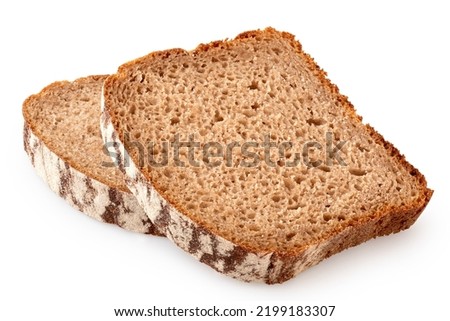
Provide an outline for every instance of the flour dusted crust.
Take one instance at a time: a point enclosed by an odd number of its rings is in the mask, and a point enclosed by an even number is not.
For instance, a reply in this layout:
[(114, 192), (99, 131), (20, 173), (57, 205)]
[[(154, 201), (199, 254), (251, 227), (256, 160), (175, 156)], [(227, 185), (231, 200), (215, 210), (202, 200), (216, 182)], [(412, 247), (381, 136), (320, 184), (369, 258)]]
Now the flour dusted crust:
[[(405, 159), (393, 145), (387, 142), (374, 129), (367, 125), (368, 132), (377, 143), (381, 145), (409, 171), (411, 175), (417, 176), (422, 187), (423, 198), (415, 203), (402, 206), (386, 206), (370, 217), (349, 223), (342, 229), (332, 231), (316, 242), (307, 244), (290, 252), (273, 252), (263, 253), (235, 244), (228, 240), (211, 232), (208, 228), (193, 220), (186, 214), (177, 210), (177, 204), (164, 199), (157, 190), (157, 182), (153, 182), (142, 174), (131, 158), (126, 167), (119, 161), (119, 167), (128, 177), (126, 183), (157, 228), (176, 244), (199, 260), (226, 275), (246, 281), (257, 281), (271, 284), (287, 281), (301, 272), (330, 256), (350, 247), (360, 244), (372, 238), (397, 232), (409, 228), (421, 214), (434, 192), (426, 188), (426, 181), (422, 174), (405, 160)], [(327, 79), (325, 74), (315, 63), (311, 57), (303, 52), (299, 43), (289, 33), (281, 33), (307, 62), (309, 66), (320, 80), (343, 105), (349, 116), (358, 121), (362, 121), (346, 97), (340, 94), (338, 88)], [(116, 152), (123, 160), (125, 147), (115, 131), (113, 124), (102, 96), (102, 110), (101, 127), (104, 138), (108, 141), (116, 143)], [(176, 53), (181, 49), (152, 53), (146, 57), (133, 61), (119, 68), (119, 73), (112, 77), (120, 78), (125, 69), (152, 59), (162, 59)], [(261, 32), (277, 32), (270, 28), (263, 31), (254, 31), (241, 34), (234, 41), (257, 36)], [(193, 53), (219, 46), (228, 43), (219, 41), (199, 46)]]
[[(155, 228), (138, 203), (134, 196), (130, 193), (107, 185), (99, 181), (95, 177), (90, 177), (75, 169), (70, 163), (65, 161), (51, 150), (33, 131), (31, 126), (25, 121), (23, 133), (24, 148), (39, 176), (45, 181), (54, 192), (66, 200), (70, 205), (91, 217), (99, 221), (114, 224), (131, 231), (148, 234), (161, 235)], [(47, 87), (44, 91), (64, 85), (64, 83), (56, 83)]]
[(123, 192), (117, 189), (108, 186), (76, 170), (56, 155), (25, 125), (24, 128), (24, 140), (25, 150), (38, 174), (49, 186), (52, 190), (66, 200), (70, 205), (91, 217), (99, 221), (107, 223), (115, 224), (125, 229), (136, 232), (150, 234), (159, 234), (132, 194)]

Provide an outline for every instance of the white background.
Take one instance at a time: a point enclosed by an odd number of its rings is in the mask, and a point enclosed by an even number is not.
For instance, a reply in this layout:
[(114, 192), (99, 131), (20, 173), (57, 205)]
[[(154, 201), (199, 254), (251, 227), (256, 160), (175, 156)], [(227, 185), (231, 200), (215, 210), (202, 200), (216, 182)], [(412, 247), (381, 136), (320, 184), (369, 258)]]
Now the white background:
[[(0, 244), (0, 320), (114, 320), (113, 308), (146, 308), (154, 305), (188, 307), (217, 305), (221, 307), (254, 307), (260, 304), (304, 304), (337, 305), (332, 320), (366, 320), (422, 318), (442, 320), (448, 313), (450, 219), (449, 204), (450, 193), (448, 116), (450, 83), (449, 14), (444, 2), (430, 1), (376, 1), (369, 5), (360, 1), (226, 1), (166, 1), (87, 2), (3, 1), (0, 6), (0, 82), (1, 108), (0, 195), (1, 199)], [(334, 256), (282, 285), (247, 284), (221, 275), (187, 255), (165, 239), (131, 233), (110, 225), (99, 223), (74, 210), (48, 189), (46, 185), (35, 173), (23, 150), (21, 105), (24, 99), (55, 80), (72, 79), (87, 75), (113, 73), (121, 63), (152, 51), (176, 47), (192, 49), (199, 43), (236, 36), (239, 32), (269, 26), (294, 33), (344, 95), (348, 95), (360, 114), (405, 154), (410, 162), (422, 171), (435, 193), (427, 209), (411, 229), (399, 234), (373, 240)]]

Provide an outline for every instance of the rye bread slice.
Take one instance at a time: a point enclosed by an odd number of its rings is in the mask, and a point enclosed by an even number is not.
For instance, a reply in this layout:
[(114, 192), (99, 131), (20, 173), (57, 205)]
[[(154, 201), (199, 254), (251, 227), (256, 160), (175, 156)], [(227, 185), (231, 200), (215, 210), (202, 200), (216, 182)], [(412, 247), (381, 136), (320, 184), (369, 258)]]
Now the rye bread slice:
[(423, 175), (405, 160), (404, 156), (370, 126), (363, 123), (346, 97), (342, 95), (291, 34), (269, 29), (246, 32), (229, 41), (218, 41), (199, 46), (191, 52), (180, 49), (157, 52), (123, 65), (105, 81), (103, 92), (102, 132), (106, 140), (116, 143), (116, 152), (132, 160), (119, 162), (120, 167), (130, 177), (126, 182), (152, 221), (168, 238), (202, 262), (227, 275), (247, 281), (284, 282), (307, 268), (336, 253), (375, 237), (398, 232), (412, 226), (433, 195)]
[(37, 172), (47, 183), (52, 190), (63, 198), (75, 208), (100, 221), (115, 224), (128, 230), (143, 233), (160, 235), (157, 231), (124, 183), (124, 175), (114, 166), (106, 167), (101, 164), (111, 163), (111, 160), (103, 150), (103, 144), (99, 128), (101, 87), (107, 76), (91, 76), (70, 82), (56, 82), (46, 87), (38, 94), (30, 96), (23, 104), (24, 128), (24, 148)]

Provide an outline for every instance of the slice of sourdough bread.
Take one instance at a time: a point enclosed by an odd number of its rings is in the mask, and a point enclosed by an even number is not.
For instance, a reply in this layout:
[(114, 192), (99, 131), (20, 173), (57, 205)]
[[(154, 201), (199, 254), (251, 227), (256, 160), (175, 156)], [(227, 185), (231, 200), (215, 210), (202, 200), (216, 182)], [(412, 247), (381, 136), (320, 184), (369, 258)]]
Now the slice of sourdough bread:
[(190, 52), (176, 49), (154, 53), (121, 66), (117, 73), (106, 79), (103, 90), (102, 132), (106, 140), (117, 143), (116, 153), (128, 153), (132, 162), (119, 164), (129, 178), (126, 182), (156, 226), (175, 243), (202, 262), (227, 275), (247, 281), (284, 282), (307, 268), (336, 253), (375, 237), (401, 231), (413, 224), (424, 209), (432, 195), (423, 175), (405, 160), (398, 150), (358, 116), (350, 102), (341, 94), (291, 34), (270, 29), (247, 32), (230, 41), (219, 41), (200, 46)]
[(56, 82), (46, 87), (38, 94), (30, 96), (23, 104), (24, 128), (24, 148), (37, 172), (48, 184), (51, 189), (65, 199), (75, 208), (100, 221), (116, 224), (126, 229), (137, 232), (152, 234), (159, 234), (124, 183), (124, 176), (115, 166), (105, 167), (111, 160), (107, 154), (103, 152), (103, 144), (99, 128), (101, 87), (107, 76), (91, 76), (71, 82)]

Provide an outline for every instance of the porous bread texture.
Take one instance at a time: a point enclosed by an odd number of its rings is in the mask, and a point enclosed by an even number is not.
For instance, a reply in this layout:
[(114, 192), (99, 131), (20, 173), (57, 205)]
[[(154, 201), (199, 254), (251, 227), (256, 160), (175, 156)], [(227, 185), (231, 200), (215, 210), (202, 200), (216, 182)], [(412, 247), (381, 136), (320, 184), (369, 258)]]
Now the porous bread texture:
[(52, 190), (68, 201), (75, 208), (100, 221), (115, 224), (131, 231), (150, 234), (160, 234), (155, 228), (135, 199), (123, 182), (124, 176), (115, 166), (111, 167), (102, 166), (102, 162), (111, 164), (111, 160), (103, 151), (103, 144), (99, 128), (101, 87), (107, 76), (91, 76), (71, 82), (57, 82), (48, 86), (38, 94), (30, 96), (23, 104), (23, 114), (25, 119), (24, 130), (24, 147), (39, 176), (43, 178)]
[[(235, 40), (201, 45), (192, 52), (177, 49), (154, 53), (120, 67), (119, 72), (106, 80), (104, 87), (104, 112), (102, 126), (106, 138), (124, 145), (132, 160), (129, 166), (120, 165), (130, 178), (127, 183), (158, 228), (184, 249), (221, 272), (249, 281), (260, 280), (270, 283), (286, 281), (304, 269), (341, 250), (372, 238), (408, 228), (423, 210), (432, 195), (422, 174), (407, 162), (401, 154), (369, 125), (365, 125), (345, 96), (341, 95), (292, 35), (269, 29), (240, 34)], [(272, 159), (276, 166), (269, 166), (262, 151), (253, 149), (259, 162), (256, 166), (242, 166), (248, 159), (238, 150), (229, 164), (224, 160), (214, 164), (201, 153), (207, 143), (218, 142), (224, 148), (233, 143), (260, 142), (267, 136), (275, 143), (292, 142), (284, 157)], [(190, 134), (200, 144), (193, 155), (180, 148), (179, 160), (186, 165), (178, 167), (170, 146), (177, 141), (188, 141)], [(324, 155), (330, 140), (335, 147), (344, 142), (339, 152), (342, 161), (332, 157), (327, 162)], [(167, 151), (169, 155), (166, 166), (149, 166), (149, 155), (160, 162)], [(298, 154), (309, 160), (323, 160), (319, 163), (301, 161), (294, 167), (287, 166)], [(309, 141), (322, 146), (306, 153), (304, 147)], [(192, 167), (188, 159), (193, 156), (200, 164)]]

